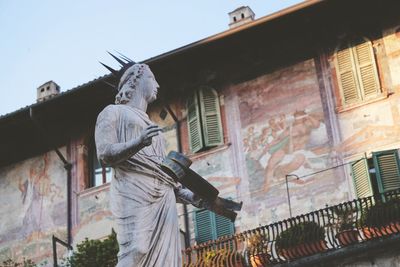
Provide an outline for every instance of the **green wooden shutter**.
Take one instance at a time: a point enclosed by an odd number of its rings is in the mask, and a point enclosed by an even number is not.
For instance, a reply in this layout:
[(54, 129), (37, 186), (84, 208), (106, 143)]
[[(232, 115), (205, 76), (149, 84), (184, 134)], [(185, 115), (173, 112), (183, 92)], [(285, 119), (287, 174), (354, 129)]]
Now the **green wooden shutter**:
[(358, 198), (367, 197), (373, 195), (373, 191), (372, 189), (368, 168), (367, 161), (365, 158), (357, 161), (352, 164), (351, 165), (352, 175), (354, 184), (356, 191), (357, 196)]
[(223, 144), (223, 136), (221, 119), (220, 115), (220, 111), (218, 95), (216, 91), (211, 88), (204, 87), (199, 90), (199, 95), (201, 106), (203, 132), (204, 134), (204, 141), (206, 146), (214, 146)]
[(212, 240), (214, 240), (220, 237), (234, 234), (234, 224), (228, 219), (222, 216), (217, 215), (214, 213), (207, 210), (199, 210), (194, 212), (195, 228), (195, 232), (196, 240), (198, 244)]
[(217, 238), (228, 235), (232, 235), (234, 232), (234, 224), (228, 219), (222, 216), (215, 214), (214, 213), (215, 217), (216, 234), (216, 238)]
[(356, 67), (357, 71), (360, 88), (364, 99), (369, 99), (367, 98), (373, 97), (377, 95), (380, 89), (379, 82), (375, 60), (374, 55), (373, 49), (372, 45), (370, 41), (362, 40), (364, 41), (360, 42), (353, 47), (353, 52), (355, 56)]
[(343, 47), (338, 51), (336, 55), (337, 65), (337, 73), (339, 82), (339, 86), (341, 90), (343, 98), (344, 103), (347, 104), (358, 102), (361, 98), (361, 96), (358, 87), (356, 75), (356, 70), (353, 55), (352, 49), (348, 46)]
[(215, 235), (216, 235), (215, 231), (215, 227), (213, 225), (213, 215), (210, 211), (206, 210), (198, 210), (200, 211), (195, 211), (194, 215), (195, 225), (195, 234), (196, 240), (198, 244), (206, 242), (210, 240), (213, 240)]
[(189, 99), (188, 99), (187, 104), (187, 109), (188, 113), (187, 117), (188, 129), (190, 149), (192, 152), (196, 152), (203, 148), (204, 145), (202, 137), (200, 116), (197, 95), (196, 91)]
[(373, 153), (374, 167), (375, 165), (376, 170), (378, 185), (380, 193), (383, 193), (392, 190), (400, 188), (400, 176), (399, 159), (397, 150), (391, 150), (387, 151), (384, 151)]

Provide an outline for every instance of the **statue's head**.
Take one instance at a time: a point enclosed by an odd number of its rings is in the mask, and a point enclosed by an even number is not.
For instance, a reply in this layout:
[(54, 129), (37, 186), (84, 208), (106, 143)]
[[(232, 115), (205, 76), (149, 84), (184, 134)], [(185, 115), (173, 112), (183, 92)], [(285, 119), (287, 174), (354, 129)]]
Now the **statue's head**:
[(115, 104), (126, 104), (130, 102), (132, 98), (143, 98), (147, 103), (151, 103), (157, 98), (157, 94), (159, 86), (155, 78), (148, 65), (136, 63), (128, 68), (123, 74), (120, 80), (118, 87), (118, 92), (115, 99)]

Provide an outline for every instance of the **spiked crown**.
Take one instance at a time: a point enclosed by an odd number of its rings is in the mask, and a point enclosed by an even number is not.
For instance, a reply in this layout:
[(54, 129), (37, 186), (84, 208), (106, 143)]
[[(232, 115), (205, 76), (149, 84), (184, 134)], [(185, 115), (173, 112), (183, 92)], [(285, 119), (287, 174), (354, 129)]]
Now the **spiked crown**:
[(119, 56), (120, 57), (118, 57), (107, 51), (107, 53), (111, 56), (119, 63), (121, 68), (118, 70), (116, 70), (105, 64), (101, 62), (100, 62), (106, 69), (110, 71), (114, 78), (114, 80), (115, 84), (111, 84), (107, 82), (106, 83), (116, 89), (117, 89), (119, 81), (124, 73), (129, 67), (130, 67), (137, 63), (127, 57), (118, 52)]

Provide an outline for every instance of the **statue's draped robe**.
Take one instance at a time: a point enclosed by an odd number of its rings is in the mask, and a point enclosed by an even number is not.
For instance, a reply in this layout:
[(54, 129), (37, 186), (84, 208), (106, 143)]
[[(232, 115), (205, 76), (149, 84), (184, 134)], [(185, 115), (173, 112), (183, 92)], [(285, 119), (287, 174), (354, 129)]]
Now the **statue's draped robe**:
[[(161, 132), (158, 136), (152, 138), (152, 144), (144, 148), (127, 160), (112, 166), (114, 170), (114, 176), (111, 182), (110, 199), (112, 212), (116, 221), (117, 229), (117, 237), (119, 245), (118, 263), (117, 267), (163, 266), (174, 267), (181, 267), (180, 238), (178, 220), (174, 190), (176, 183), (160, 169), (160, 164), (165, 155), (165, 142)], [(139, 137), (143, 129), (152, 123), (145, 112), (125, 105), (109, 105), (99, 114), (96, 125), (95, 136), (97, 151), (98, 155), (105, 155), (110, 148), (110, 144), (123, 143)]]

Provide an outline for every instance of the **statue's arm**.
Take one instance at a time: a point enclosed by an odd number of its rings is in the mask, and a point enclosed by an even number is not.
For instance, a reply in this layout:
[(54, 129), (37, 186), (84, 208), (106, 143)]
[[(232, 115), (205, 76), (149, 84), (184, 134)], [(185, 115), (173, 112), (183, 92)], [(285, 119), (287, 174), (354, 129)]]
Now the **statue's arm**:
[(107, 108), (100, 113), (96, 123), (95, 137), (98, 157), (101, 163), (105, 166), (113, 166), (128, 159), (145, 147), (150, 145), (152, 141), (152, 137), (156, 136), (162, 130), (158, 125), (151, 125), (145, 128), (138, 137), (128, 141), (120, 143), (117, 138), (117, 132), (118, 122), (116, 113)]
[(201, 203), (201, 199), (195, 194), (190, 190), (179, 185), (176, 189), (175, 187), (175, 192), (176, 202), (179, 203), (187, 204), (191, 204), (197, 207), (199, 207), (200, 203)]

